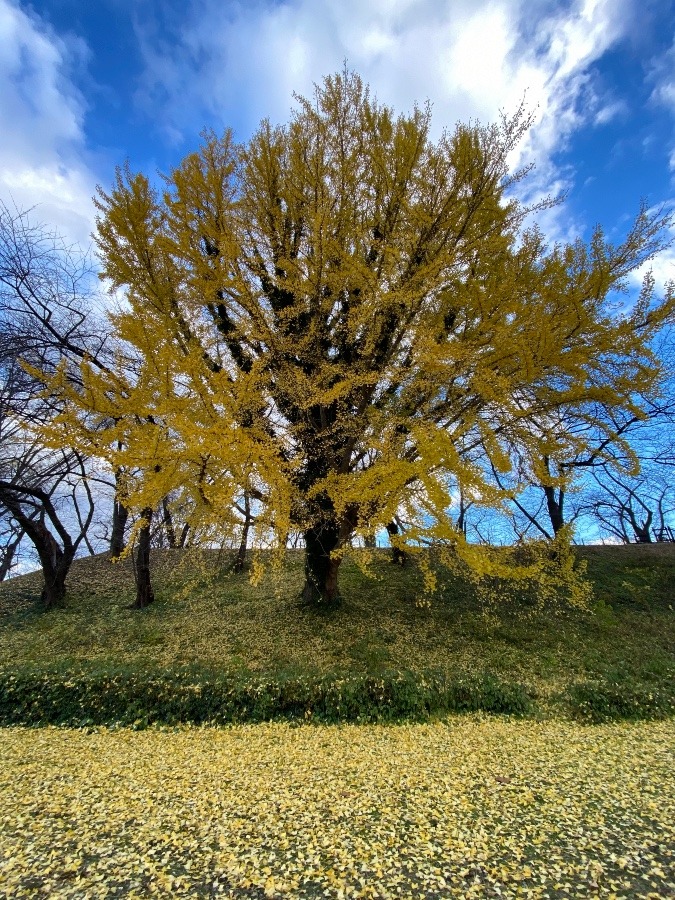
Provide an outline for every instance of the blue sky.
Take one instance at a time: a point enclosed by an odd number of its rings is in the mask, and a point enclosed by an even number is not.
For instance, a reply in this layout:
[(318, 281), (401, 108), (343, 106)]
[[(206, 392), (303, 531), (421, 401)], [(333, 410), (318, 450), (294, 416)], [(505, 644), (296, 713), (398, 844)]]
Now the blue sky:
[[(675, 0), (289, 0), (225, 2), (221, 0), (37, 0), (33, 3), (0, 0), (0, 199), (24, 209), (38, 204), (33, 217), (55, 226), (73, 241), (88, 244), (95, 214), (91, 200), (97, 183), (109, 188), (116, 165), (128, 158), (132, 167), (150, 174), (168, 170), (198, 144), (200, 129), (232, 127), (238, 140), (247, 138), (263, 116), (284, 123), (293, 105), (292, 92), (310, 93), (313, 83), (342, 67), (343, 59), (361, 74), (381, 100), (402, 111), (430, 99), (436, 132), (463, 119), (495, 120), (500, 109), (513, 112), (523, 96), (538, 116), (517, 161), (537, 163), (526, 189), (530, 197), (567, 191), (566, 204), (548, 213), (543, 225), (552, 239), (587, 236), (598, 221), (618, 240), (644, 197), (650, 206), (675, 203)], [(675, 277), (675, 252), (667, 251), (653, 264), (659, 281)]]

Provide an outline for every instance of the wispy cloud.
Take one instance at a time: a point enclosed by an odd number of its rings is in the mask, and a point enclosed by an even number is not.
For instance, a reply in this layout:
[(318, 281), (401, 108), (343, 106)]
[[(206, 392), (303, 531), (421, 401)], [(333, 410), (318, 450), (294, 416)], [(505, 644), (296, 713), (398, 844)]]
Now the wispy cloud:
[(664, 53), (652, 61), (651, 76), (655, 84), (651, 99), (669, 108), (675, 116), (675, 40), (672, 46)]
[[(228, 126), (235, 115), (241, 138), (265, 115), (278, 122), (287, 120), (293, 90), (306, 94), (327, 74), (340, 68), (345, 58), (375, 90), (379, 99), (405, 111), (416, 101), (432, 100), (436, 129), (469, 119), (495, 120), (500, 110), (513, 112), (523, 98), (538, 118), (515, 163), (534, 158), (538, 170), (528, 183), (529, 199), (566, 189), (571, 174), (557, 167), (555, 157), (576, 130), (586, 124), (606, 121), (621, 110), (611, 99), (602, 96), (591, 71), (592, 64), (621, 38), (630, 24), (633, 0), (576, 0), (554, 5), (544, 0), (375, 0), (366, 4), (358, 0), (295, 0), (291, 2), (242, 4), (225, 13), (218, 0), (194, 0), (175, 35), (170, 54), (154, 42), (152, 29), (137, 27), (147, 67), (138, 99), (162, 119), (167, 133), (175, 139), (211, 120)], [(550, 228), (559, 237), (561, 225), (551, 213)]]
[[(654, 84), (651, 100), (669, 111), (673, 119), (673, 125), (675, 126), (675, 40), (671, 47), (664, 53), (652, 61), (650, 76)], [(675, 127), (671, 136), (671, 144), (669, 158), (669, 167), (675, 178)]]
[(9, 0), (0, 0), (0, 135), (0, 198), (22, 210), (38, 205), (34, 218), (57, 228), (69, 239), (87, 245), (92, 227), (93, 212), (91, 197), (95, 181), (83, 159), (85, 102), (71, 79), (72, 70), (86, 61), (87, 47), (78, 39), (65, 39), (52, 33), (44, 22)]

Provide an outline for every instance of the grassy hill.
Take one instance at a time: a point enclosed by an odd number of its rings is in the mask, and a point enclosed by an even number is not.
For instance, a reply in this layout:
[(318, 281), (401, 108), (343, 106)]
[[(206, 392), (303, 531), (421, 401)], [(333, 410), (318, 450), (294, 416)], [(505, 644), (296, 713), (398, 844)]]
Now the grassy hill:
[(503, 684), (522, 686), (539, 715), (560, 714), (572, 693), (591, 683), (627, 695), (639, 707), (656, 693), (666, 708), (675, 698), (675, 545), (646, 545), (579, 548), (578, 555), (587, 561), (594, 592), (593, 608), (583, 611), (562, 604), (540, 609), (528, 602), (482, 605), (469, 583), (442, 571), (430, 606), (417, 605), (423, 595), (422, 575), (414, 564), (402, 569), (390, 563), (387, 551), (377, 552), (369, 578), (348, 558), (340, 571), (344, 601), (341, 609), (323, 614), (301, 607), (298, 597), (302, 582), (302, 553), (289, 551), (283, 570), (268, 572), (259, 585), (251, 586), (247, 573), (232, 575), (229, 554), (158, 551), (153, 555), (157, 603), (141, 611), (126, 608), (134, 596), (131, 562), (113, 563), (105, 556), (82, 559), (72, 566), (67, 607), (47, 613), (39, 608), (39, 572), (0, 584), (0, 671), (120, 668), (159, 672), (184, 668), (245, 679), (373, 675), (403, 671), (417, 673), (431, 670), (449, 679), (486, 672)]

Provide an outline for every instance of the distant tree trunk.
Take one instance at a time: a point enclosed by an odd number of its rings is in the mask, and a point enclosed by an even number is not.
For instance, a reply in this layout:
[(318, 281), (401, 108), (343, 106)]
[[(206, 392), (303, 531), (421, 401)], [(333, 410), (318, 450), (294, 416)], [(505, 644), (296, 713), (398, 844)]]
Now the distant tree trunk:
[(630, 521), (636, 538), (636, 543), (652, 543), (651, 529), (653, 518), (653, 512), (649, 510), (644, 522), (640, 523), (637, 519), (631, 506), (629, 512)]
[(142, 609), (154, 602), (154, 594), (151, 581), (150, 560), (150, 531), (153, 512), (152, 508), (146, 508), (141, 511), (141, 516), (145, 523), (139, 531), (135, 570), (136, 588), (136, 599), (130, 608)]
[(563, 508), (564, 502), (564, 492), (559, 489), (556, 493), (556, 489), (550, 486), (544, 486), (543, 489), (546, 497), (547, 509), (554, 535), (558, 534), (565, 524)]
[(245, 516), (242, 530), (242, 534), (237, 556), (234, 567), (234, 571), (238, 573), (242, 572), (244, 568), (249, 532), (252, 520), (249, 494), (245, 491), (244, 496), (244, 502)]
[(457, 529), (463, 534), (466, 535), (467, 531), (467, 514), (473, 503), (472, 501), (467, 502), (464, 493), (460, 490), (459, 503), (459, 512), (456, 524)]
[(66, 578), (74, 556), (74, 547), (69, 543), (63, 550), (59, 545), (47, 527), (41, 522), (34, 522), (34, 530), (38, 540), (34, 542), (42, 565), (44, 580), (44, 584), (41, 596), (45, 609), (50, 609), (64, 605), (66, 590)]
[(338, 606), (341, 601), (338, 586), (338, 573), (341, 558), (331, 558), (331, 552), (337, 548), (340, 542), (340, 529), (336, 520), (330, 520), (304, 531), (305, 547), (305, 582), (301, 598), (305, 604), (316, 606)]
[(406, 554), (398, 544), (398, 540), (399, 528), (396, 522), (393, 521), (387, 524), (386, 529), (390, 537), (390, 541), (392, 545), (392, 561), (397, 564), (405, 565), (406, 559)]
[(115, 499), (113, 509), (112, 530), (110, 544), (110, 554), (112, 558), (116, 558), (120, 556), (124, 550), (125, 544), (124, 533), (129, 514), (128, 510), (120, 500)]
[(24, 512), (19, 501), (9, 493), (3, 495), (3, 503), (31, 541), (37, 551), (42, 567), (44, 582), (41, 598), (46, 610), (63, 605), (66, 592), (66, 578), (78, 545), (74, 543), (57, 517), (50, 499), (42, 492), (35, 491), (47, 508), (48, 513), (54, 522), (63, 544), (62, 548), (42, 519), (32, 518)]
[(0, 563), (0, 583), (5, 580), (11, 570), (16, 552), (24, 535), (23, 529), (20, 530), (14, 539), (10, 541), (4, 549)]
[(167, 498), (165, 496), (162, 500), (162, 508), (165, 531), (169, 549), (176, 549), (178, 545), (172, 515), (169, 507)]
[(190, 524), (186, 523), (182, 526), (180, 537), (178, 541), (178, 546), (181, 550), (185, 548), (190, 528)]
[[(554, 535), (557, 535), (562, 529), (564, 525), (564, 504), (565, 492), (560, 488), (556, 490), (553, 486), (545, 485), (543, 489), (545, 495), (548, 513)], [(547, 472), (550, 472), (550, 458), (544, 455), (544, 462)]]

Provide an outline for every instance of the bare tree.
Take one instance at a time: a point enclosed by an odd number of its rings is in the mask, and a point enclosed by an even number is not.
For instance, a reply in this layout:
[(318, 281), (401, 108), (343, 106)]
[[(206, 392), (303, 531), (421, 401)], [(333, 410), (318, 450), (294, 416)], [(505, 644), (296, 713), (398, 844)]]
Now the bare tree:
[(87, 356), (101, 360), (105, 351), (105, 329), (93, 322), (89, 284), (91, 269), (87, 256), (68, 246), (42, 225), (32, 225), (27, 212), (13, 211), (0, 202), (0, 514), (12, 523), (17, 537), (31, 540), (42, 566), (45, 581), (42, 595), (46, 608), (59, 604), (64, 600), (66, 575), (80, 546), (93, 550), (87, 535), (93, 516), (94, 499), (89, 482), (87, 460), (77, 451), (47, 449), (40, 435), (60, 409), (52, 397), (44, 396), (37, 371), (52, 371), (62, 358), (75, 378), (79, 370), (74, 362)]
[(10, 576), (12, 570), (16, 565), (19, 548), (24, 537), (25, 533), (23, 529), (11, 516), (6, 510), (0, 519), (0, 583)]
[(594, 472), (595, 490), (590, 497), (589, 510), (601, 530), (624, 543), (649, 543), (671, 539), (675, 522), (675, 490), (670, 479), (658, 467), (644, 466), (639, 477), (616, 471), (613, 467), (604, 466)]
[[(40, 423), (40, 416), (49, 413), (41, 402), (28, 404), (29, 416), (14, 408), (15, 396), (10, 378), (5, 380), (5, 390), (0, 400), (0, 507), (15, 525), (18, 541), (25, 535), (33, 544), (41, 563), (44, 577), (42, 600), (47, 608), (61, 604), (65, 596), (65, 581), (71, 564), (81, 543), (85, 541), (94, 511), (94, 500), (88, 483), (85, 461), (75, 450), (47, 450), (34, 435), (33, 429)], [(15, 538), (14, 552), (19, 548)]]

